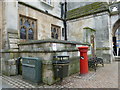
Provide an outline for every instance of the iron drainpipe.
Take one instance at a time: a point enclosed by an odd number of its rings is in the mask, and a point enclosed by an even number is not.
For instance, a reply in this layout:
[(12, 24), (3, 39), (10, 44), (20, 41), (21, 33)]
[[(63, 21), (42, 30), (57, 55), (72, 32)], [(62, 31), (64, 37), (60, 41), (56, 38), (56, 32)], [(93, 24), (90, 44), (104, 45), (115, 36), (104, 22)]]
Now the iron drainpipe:
[(64, 19), (64, 23), (65, 35), (65, 40), (67, 40), (67, 29), (66, 18), (67, 8), (67, 4), (66, 0), (65, 1), (65, 8)]
[(64, 4), (65, 3), (61, 3), (61, 17), (63, 20), (64, 10), (63, 11), (64, 7), (63, 9)]

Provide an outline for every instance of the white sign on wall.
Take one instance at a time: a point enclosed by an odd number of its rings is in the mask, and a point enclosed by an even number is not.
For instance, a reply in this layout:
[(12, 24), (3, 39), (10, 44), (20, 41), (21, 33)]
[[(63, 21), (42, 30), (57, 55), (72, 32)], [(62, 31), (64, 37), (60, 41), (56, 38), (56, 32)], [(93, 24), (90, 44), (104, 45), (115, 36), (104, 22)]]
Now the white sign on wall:
[(54, 43), (53, 42), (52, 47), (55, 52), (57, 50), (57, 46), (56, 43)]

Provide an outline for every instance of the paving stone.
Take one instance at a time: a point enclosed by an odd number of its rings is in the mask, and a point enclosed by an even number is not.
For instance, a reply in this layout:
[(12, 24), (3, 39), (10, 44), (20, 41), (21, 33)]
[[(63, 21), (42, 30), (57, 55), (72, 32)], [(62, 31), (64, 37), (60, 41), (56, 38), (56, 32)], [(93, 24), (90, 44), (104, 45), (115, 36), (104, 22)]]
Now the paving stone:
[(75, 74), (65, 78), (64, 79), (60, 84), (60, 82), (52, 85), (51, 86), (42, 84), (38, 85), (34, 85), (28, 82), (24, 81), (20, 75), (18, 76), (12, 76), (10, 77), (6, 76), (2, 76), (3, 79), (15, 88), (60, 88), (58, 89), (65, 88), (118, 88), (118, 62), (114, 62), (111, 64), (105, 64), (105, 66), (103, 67), (100, 66), (98, 67), (96, 72), (92, 71), (88, 71), (90, 72), (84, 76), (80, 76), (79, 73)]

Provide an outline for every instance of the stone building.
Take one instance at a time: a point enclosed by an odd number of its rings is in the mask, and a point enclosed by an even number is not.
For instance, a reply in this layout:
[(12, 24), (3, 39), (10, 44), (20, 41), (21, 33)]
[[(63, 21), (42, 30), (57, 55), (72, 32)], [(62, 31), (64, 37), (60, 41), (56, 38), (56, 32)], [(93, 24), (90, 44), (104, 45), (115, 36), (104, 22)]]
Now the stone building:
[(18, 75), (18, 67), (16, 67), (16, 62), (18, 59), (18, 57), (38, 57), (42, 58), (42, 82), (48, 84), (52, 84), (58, 80), (54, 78), (54, 75), (52, 62), (54, 58), (52, 57), (55, 56), (69, 56), (69, 60), (70, 62), (69, 66), (68, 75), (70, 75), (79, 71), (79, 53), (77, 47), (79, 46), (86, 45), (90, 47), (88, 54), (91, 56), (91, 55), (95, 54), (100, 57), (102, 57), (105, 63), (111, 63), (113, 59), (113, 52), (112, 37), (114, 37), (113, 33), (114, 34), (120, 25), (119, 14), (118, 10), (116, 11), (112, 11), (114, 7), (118, 8), (119, 7), (115, 7), (120, 3), (110, 4), (109, 6), (109, 2), (87, 2), (83, 3), (64, 2), (63, 0), (59, 0), (59, 2), (52, 2), (52, 0), (36, 0), (29, 2), (25, 0), (5, 0), (1, 2), (0, 3), (0, 23), (1, 37), (2, 47), (1, 45), (2, 51), (2, 68), (3, 74), (10, 75)]
[[(112, 36), (114, 38), (114, 37), (116, 38), (115, 33), (119, 28), (119, 11), (120, 13), (119, 4), (120, 6), (119, 2), (116, 2), (112, 3), (112, 1), (110, 2), (107, 0), (105, 1), (107, 2), (85, 2), (87, 3), (81, 2), (74, 2), (74, 3), (70, 0), (68, 0), (72, 2), (69, 2), (68, 4), (69, 10), (67, 14), (67, 27), (69, 31), (68, 35), (69, 39), (77, 41), (87, 42), (92, 43), (89, 41), (91, 41), (89, 36), (90, 32), (87, 36), (84, 35), (88, 34), (86, 33), (92, 30), (90, 28), (94, 29), (91, 31), (97, 30), (94, 33), (95, 40), (94, 44), (95, 44), (96, 55), (104, 58), (104, 61), (110, 63), (108, 62), (112, 62), (113, 58), (113, 54), (112, 56), (113, 50), (115, 53), (119, 50), (119, 46), (117, 50), (116, 49), (116, 44), (114, 43), (114, 47), (115, 46), (113, 49), (113, 42), (114, 42), (117, 42), (113, 40), (115, 39), (112, 40)], [(120, 35), (117, 35), (117, 39), (119, 36)], [(73, 30), (74, 29), (76, 30)], [(119, 34), (119, 31), (118, 32)]]
[[(95, 45), (94, 47), (96, 48), (96, 55), (99, 56), (103, 57), (106, 63), (107, 62), (111, 62), (111, 52), (112, 54), (111, 48), (110, 50), (112, 44), (111, 43), (112, 41), (111, 36), (112, 38), (111, 33), (112, 33), (110, 29), (110, 19), (109, 14), (108, 3), (106, 2), (94, 2), (94, 3), (87, 5), (84, 6), (79, 8), (68, 11), (68, 20), (67, 22), (69, 30), (69, 34), (72, 38), (72, 40), (79, 41), (79, 40), (83, 42), (87, 42), (92, 43), (90, 42), (92, 41), (87, 39), (92, 39), (91, 36), (92, 35), (93, 35), (93, 36), (95, 40), (93, 40), (93, 41)], [(93, 33), (94, 31), (94, 34), (91, 33), (91, 35), (88, 35), (90, 34), (91, 30), (88, 29), (91, 28), (95, 30), (92, 30)], [(86, 35), (88, 31), (88, 34), (86, 37), (85, 33)], [(73, 29), (75, 29), (74, 32), (73, 34)], [(88, 27), (89, 27), (89, 28), (85, 28)]]
[[(2, 2), (0, 2), (0, 14), (1, 12), (0, 17), (0, 38), (2, 38), (2, 34), (1, 36), (2, 32)], [(2, 44), (0, 39), (0, 50), (2, 48), (1, 45)], [(0, 54), (0, 56), (1, 56), (1, 55)]]
[[(2, 20), (2, 69), (2, 73), (6, 75), (16, 75), (20, 74), (21, 66), (17, 65), (16, 61), (18, 61), (18, 57), (37, 57), (42, 58), (42, 82), (48, 84), (52, 84), (58, 80), (59, 80), (59, 78), (57, 79), (54, 77), (53, 66), (52, 62), (54, 58), (52, 57), (60, 55), (69, 56), (70, 59), (69, 70), (68, 74), (70, 75), (79, 71), (79, 63), (78, 51), (76, 47), (76, 45), (88, 45), (80, 42), (70, 41), (65, 41), (65, 39), (67, 39), (65, 31), (66, 30), (65, 28), (66, 22), (64, 18), (67, 17), (64, 15), (65, 11), (65, 5), (61, 4), (65, 2), (50, 2), (50, 0), (35, 0), (30, 2), (26, 2), (22, 0), (14, 0), (8, 1), (10, 0), (4, 0), (2, 3)], [(35, 71), (31, 71), (32, 74)]]

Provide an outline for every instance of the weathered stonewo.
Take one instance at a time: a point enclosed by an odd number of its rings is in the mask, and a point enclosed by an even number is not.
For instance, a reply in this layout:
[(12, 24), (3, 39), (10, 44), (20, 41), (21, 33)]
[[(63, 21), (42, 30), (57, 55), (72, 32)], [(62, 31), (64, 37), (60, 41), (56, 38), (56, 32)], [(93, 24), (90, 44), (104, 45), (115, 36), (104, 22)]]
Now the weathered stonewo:
[[(2, 36), (2, 2), (0, 2), (0, 50), (2, 47), (2, 38), (1, 40)], [(1, 58), (1, 54), (0, 56)]]
[[(108, 22), (109, 18), (109, 14), (106, 10), (106, 12), (103, 12), (92, 15), (86, 16), (72, 20), (67, 21), (68, 23), (67, 28), (69, 28), (68, 40), (79, 41), (85, 42), (86, 35), (84, 35), (85, 29), (83, 28), (88, 27), (89, 27), (96, 30), (95, 33), (95, 45), (96, 49), (99, 48), (107, 47), (110, 48), (112, 44), (112, 41), (111, 36), (112, 38), (110, 31), (111, 33), (110, 28), (110, 22)], [(107, 63), (112, 61), (112, 57), (111, 59), (112, 55), (112, 50), (111, 52), (112, 49), (108, 49), (110, 50), (96, 51), (96, 55), (99, 56), (101, 55), (101, 52), (103, 56), (104, 54), (105, 53), (109, 53), (107, 54), (111, 55), (110, 57), (104, 57), (104, 62)]]
[[(59, 20), (48, 15), (42, 13), (38, 11), (24, 5), (20, 4), (18, 4), (19, 8), (18, 9), (18, 13), (21, 15), (28, 16), (34, 19), (37, 19), (37, 27), (38, 25), (37, 30), (37, 38), (38, 40), (43, 39), (50, 39), (51, 37), (51, 24), (59, 26), (62, 28), (63, 28), (63, 21), (61, 20)], [(60, 35), (61, 39), (63, 39), (62, 35), (61, 37)]]
[(4, 60), (2, 60), (2, 73), (9, 76), (13, 75), (17, 75), (16, 62), (16, 60), (14, 59), (10, 59), (6, 61)]
[[(75, 43), (71, 43), (58, 41), (57, 42), (56, 44), (53, 40), (47, 41), (47, 39), (45, 43), (39, 41), (35, 41), (28, 43), (29, 42), (24, 43), (20, 43), (19, 46), (19, 50), (22, 52), (24, 52), (19, 54), (21, 55), (19, 56), (24, 57), (41, 57), (42, 59), (42, 79), (43, 83), (49, 84), (50, 85), (54, 83), (59, 80), (59, 78), (55, 79), (54, 76), (53, 65), (52, 63), (54, 59), (53, 56), (69, 56), (69, 60), (70, 62), (69, 64), (68, 75), (71, 75), (75, 73), (79, 72), (79, 56), (77, 48)], [(48, 53), (43, 52), (39, 53), (41, 52), (37, 52), (35, 53), (31, 51), (46, 51), (44, 50), (48, 51)], [(27, 50), (31, 52), (32, 53), (27, 52), (25, 54), (24, 51), (28, 51)], [(53, 46), (53, 43), (57, 45)], [(66, 51), (60, 51), (61, 50), (66, 50)], [(72, 51), (67, 51), (68, 50), (70, 50)], [(56, 48), (56, 50), (53, 49)], [(41, 49), (38, 49), (39, 48)]]
[[(46, 14), (45, 14), (44, 10), (46, 10), (41, 7), (42, 5), (42, 3), (36, 3), (32, 4), (31, 2), (28, 4), (23, 4), (16, 2), (11, 3), (8, 2), (4, 3), (4, 7), (5, 8), (0, 8), (0, 12), (2, 11), (1, 9), (3, 9), (4, 12), (3, 17), (4, 21), (3, 22), (3, 31), (2, 29), (3, 37), (3, 49), (8, 49), (6, 50), (12, 49), (13, 51), (14, 52), (15, 49), (18, 48), (16, 43), (20, 42), (19, 41), (20, 32), (19, 31), (19, 15), (21, 15), (29, 17), (37, 20), (37, 38), (38, 40), (47, 39), (51, 39), (51, 24), (54, 24), (61, 27), (61, 29), (64, 28), (63, 21), (62, 19), (54, 18), (56, 17)], [(112, 47), (112, 38), (111, 40), (112, 34), (111, 36), (112, 31), (111, 31), (114, 24), (118, 18), (118, 16), (114, 15), (116, 17), (111, 17), (109, 16), (109, 12), (105, 11), (105, 12), (98, 13), (72, 20), (68, 21), (67, 22), (68, 40), (75, 41), (80, 41), (84, 42), (84, 27), (90, 27), (94, 29), (96, 29), (96, 48), (100, 48), (106, 46), (110, 48)], [(4, 59), (3, 61), (15, 58), (20, 56), (27, 57), (25, 56), (32, 57), (42, 57), (43, 59), (43, 61), (51, 61), (53, 60), (53, 56), (58, 55), (69, 55), (70, 57), (71, 58), (79, 56), (75, 46), (77, 44), (63, 43), (57, 43), (56, 49), (58, 50), (53, 50), (52, 44), (56, 42), (48, 43), (34, 44), (26, 45), (22, 45), (19, 47), (21, 51), (20, 54), (14, 53), (10, 52), (11, 53), (5, 53), (5, 55), (3, 55)], [(53, 65), (49, 64), (45, 64), (45, 68), (43, 71), (49, 70), (48, 71), (48, 73), (50, 73), (50, 77), (49, 77), (48, 77), (46, 71), (44, 74), (44, 82), (50, 84), (54, 82), (54, 79), (50, 78), (53, 74), (51, 66)], [(111, 61), (112, 53), (112, 49), (108, 50), (102, 50), (102, 55), (100, 50), (96, 51), (96, 54), (99, 56), (104, 57), (104, 61), (106, 62), (110, 62)], [(77, 72), (78, 66), (77, 59), (70, 59), (71, 61), (69, 67), (69, 71), (70, 69), (69, 75), (73, 73)], [(53, 7), (55, 8), (50, 7), (51, 10), (47, 11), (54, 14), (55, 15), (60, 17), (60, 7)], [(43, 9), (44, 14), (39, 10), (32, 7), (33, 6), (37, 8), (42, 9)], [(64, 40), (64, 37), (61, 36), (61, 40)], [(50, 83), (46, 81), (49, 79)], [(46, 69), (50, 67), (50, 70)], [(0, 2), (0, 7), (2, 6)], [(35, 52), (37, 51), (42, 51), (40, 52)], [(1, 24), (1, 19), (0, 22)], [(70, 49), (72, 48), (73, 50)], [(55, 13), (54, 11), (55, 9)], [(1, 13), (0, 15), (1, 17)], [(10, 31), (10, 35), (9, 33)], [(102, 45), (101, 43), (102, 41)]]

